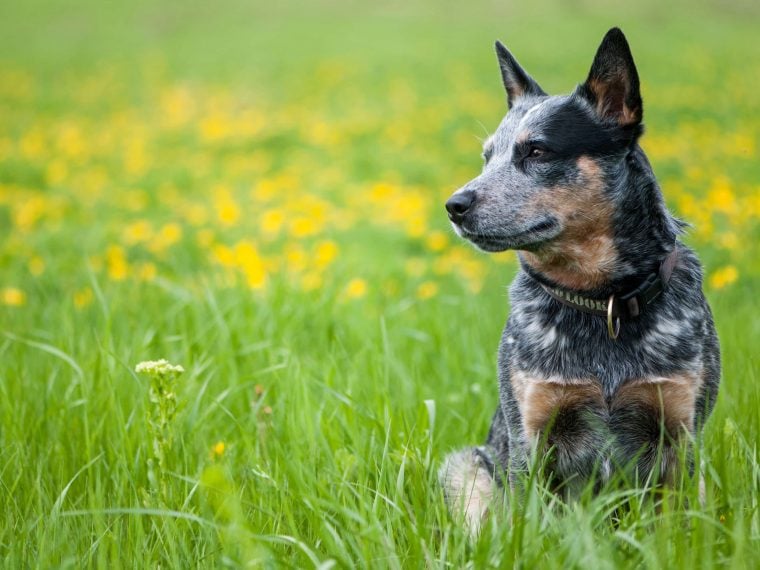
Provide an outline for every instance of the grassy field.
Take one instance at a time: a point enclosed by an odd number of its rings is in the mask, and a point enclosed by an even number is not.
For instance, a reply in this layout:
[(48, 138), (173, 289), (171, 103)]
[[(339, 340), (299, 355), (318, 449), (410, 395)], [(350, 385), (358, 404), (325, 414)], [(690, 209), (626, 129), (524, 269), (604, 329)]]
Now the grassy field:
[[(90, 567), (307, 567), (760, 568), (760, 382), (759, 345), (760, 223), (760, 10), (753, 2), (556, 2), (530, 8), (486, 2), (247, 2), (35, 1), (0, 6), (0, 565), (9, 568)], [(570, 505), (558, 504), (536, 484), (473, 544), (446, 512), (434, 472), (448, 450), (483, 441), (496, 403), (495, 352), (508, 307), (506, 288), (517, 268), (513, 253), (487, 257), (458, 242), (448, 228), (442, 201), (480, 170), (480, 143), (506, 110), (491, 43), (500, 37), (548, 91), (568, 91), (584, 78), (601, 36), (614, 24), (627, 32), (643, 81), (647, 133), (643, 139), (672, 209), (695, 225), (686, 239), (701, 254), (725, 358), (721, 397), (704, 435), (705, 507), (695, 501), (695, 482), (685, 480), (675, 500), (689, 505), (656, 512), (647, 500), (611, 492)], [(162, 358), (184, 367), (166, 393), (134, 370), (136, 363)], [(611, 515), (626, 498), (634, 507), (615, 522)]]

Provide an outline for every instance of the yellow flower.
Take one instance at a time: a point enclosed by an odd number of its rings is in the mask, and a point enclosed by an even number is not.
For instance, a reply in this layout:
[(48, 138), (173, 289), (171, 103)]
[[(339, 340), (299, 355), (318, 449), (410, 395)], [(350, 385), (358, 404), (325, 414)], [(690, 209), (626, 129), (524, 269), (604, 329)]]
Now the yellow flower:
[(322, 277), (318, 273), (314, 272), (307, 272), (301, 279), (301, 286), (302, 290), (307, 291), (312, 291), (318, 289), (322, 284)]
[(261, 218), (260, 223), (261, 231), (265, 234), (275, 234), (279, 232), (285, 220), (285, 216), (282, 210), (276, 209), (265, 211)]
[(337, 244), (331, 240), (328, 240), (318, 243), (315, 254), (315, 263), (319, 268), (323, 268), (330, 264), (334, 260), (338, 253), (339, 249)]
[(75, 292), (73, 298), (75, 306), (80, 309), (86, 307), (92, 302), (93, 298), (93, 292), (90, 287), (86, 287), (79, 291)]
[(217, 185), (213, 190), (215, 207), (218, 219), (224, 226), (231, 226), (236, 224), (239, 219), (241, 213), (239, 207), (233, 198), (229, 187), (222, 185)]
[(219, 441), (211, 447), (211, 455), (214, 459), (222, 457), (225, 451), (226, 447), (225, 443), (223, 441)]
[(128, 270), (128, 266), (124, 250), (121, 246), (113, 245), (108, 247), (106, 254), (106, 258), (107, 270), (109, 278), (116, 281), (124, 280), (127, 276)]
[(4, 305), (11, 306), (23, 306), (26, 302), (26, 295), (24, 291), (14, 287), (6, 287), (0, 290), (0, 299)]
[(720, 289), (737, 281), (738, 277), (738, 271), (734, 265), (728, 265), (713, 272), (710, 278), (710, 286), (715, 289)]
[(151, 262), (143, 262), (138, 266), (136, 271), (138, 279), (142, 281), (152, 281), (157, 275), (157, 269), (155, 264)]
[(435, 296), (438, 292), (438, 286), (436, 282), (430, 281), (426, 281), (421, 283), (417, 289), (417, 297), (422, 300), (426, 300), (431, 298)]
[(447, 235), (443, 231), (435, 230), (429, 233), (425, 241), (427, 248), (432, 251), (437, 252), (442, 251), (448, 244), (448, 239)]
[(265, 264), (258, 251), (252, 242), (244, 240), (237, 243), (234, 248), (235, 260), (238, 266), (242, 271), (246, 278), (247, 285), (253, 289), (262, 289), (266, 284), (267, 274)]
[(346, 287), (345, 291), (345, 295), (350, 299), (355, 299), (363, 297), (366, 295), (368, 287), (367, 288), (367, 283), (364, 279), (360, 278), (355, 278), (350, 280)]
[(131, 245), (149, 240), (152, 236), (152, 229), (150, 224), (145, 220), (139, 220), (126, 226), (123, 233), (123, 240), (127, 245)]
[(730, 181), (724, 177), (719, 177), (714, 180), (707, 197), (707, 204), (708, 208), (718, 212), (729, 213), (734, 210), (736, 203), (736, 199), (732, 189)]
[(290, 232), (292, 236), (297, 238), (304, 237), (316, 234), (319, 229), (317, 223), (313, 218), (303, 217), (299, 217), (294, 220), (290, 226)]

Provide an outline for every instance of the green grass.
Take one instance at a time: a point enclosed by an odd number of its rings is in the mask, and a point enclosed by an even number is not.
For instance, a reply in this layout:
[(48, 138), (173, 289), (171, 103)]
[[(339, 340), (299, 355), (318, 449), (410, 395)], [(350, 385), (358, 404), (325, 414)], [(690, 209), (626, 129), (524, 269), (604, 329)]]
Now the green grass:
[[(393, 2), (382, 7), (350, 2), (248, 4), (244, 2), (166, 3), (33, 2), (0, 7), (0, 287), (23, 291), (24, 301), (0, 303), (0, 563), (5, 567), (292, 567), (751, 568), (760, 566), (759, 460), (760, 392), (757, 241), (760, 236), (760, 124), (759, 10), (751, 3), (551, 3), (537, 7)], [(704, 260), (708, 275), (732, 266), (739, 280), (707, 286), (723, 348), (724, 378), (718, 404), (703, 436), (706, 505), (699, 506), (694, 481), (684, 481), (672, 507), (659, 512), (639, 492), (610, 492), (562, 506), (535, 483), (473, 542), (447, 512), (434, 474), (447, 451), (483, 441), (497, 401), (494, 353), (509, 308), (505, 288), (517, 269), (512, 257), (488, 258), (453, 241), (441, 251), (425, 242), (428, 233), (448, 230), (441, 202), (479, 170), (479, 139), (497, 124), (505, 109), (491, 42), (500, 37), (545, 88), (565, 92), (583, 79), (602, 34), (614, 24), (627, 32), (643, 81), (648, 149), (670, 205), (697, 225), (688, 238)], [(147, 467), (153, 454), (147, 379), (134, 373), (136, 363), (163, 357), (186, 368), (175, 389), (179, 410), (170, 428), (175, 439), (157, 483)], [(302, 236), (293, 228), (268, 236), (259, 231), (259, 216), (282, 207), (286, 222), (319, 210), (309, 196), (330, 205), (316, 233)], [(245, 285), (259, 261), (219, 262), (217, 249), (249, 239), (259, 248), (269, 275), (263, 290)], [(191, 101), (186, 122), (168, 126), (166, 97), (181, 91)], [(340, 254), (330, 264), (315, 270), (315, 246), (326, 238), (338, 244)], [(153, 238), (130, 242), (125, 228), (143, 220), (152, 226)], [(378, 183), (388, 184), (398, 202), (366, 199)], [(166, 224), (179, 224), (182, 237), (164, 244), (157, 236)], [(262, 179), (277, 188), (273, 197), (250, 196)], [(235, 131), (250, 111), (263, 122), (251, 131)], [(225, 199), (240, 209), (235, 222), (224, 222)], [(366, 294), (348, 295), (351, 279), (366, 282)], [(120, 274), (115, 245), (126, 252), (126, 276)], [(229, 120), (233, 130), (215, 139), (210, 131)], [(420, 210), (391, 212), (414, 198)], [(303, 285), (310, 271), (319, 277), (319, 287)], [(611, 515), (627, 500), (631, 508), (617, 519)], [(130, 149), (130, 141), (145, 145), (145, 157)], [(431, 295), (419, 294), (425, 283), (435, 284)], [(138, 276), (149, 263), (158, 274)]]

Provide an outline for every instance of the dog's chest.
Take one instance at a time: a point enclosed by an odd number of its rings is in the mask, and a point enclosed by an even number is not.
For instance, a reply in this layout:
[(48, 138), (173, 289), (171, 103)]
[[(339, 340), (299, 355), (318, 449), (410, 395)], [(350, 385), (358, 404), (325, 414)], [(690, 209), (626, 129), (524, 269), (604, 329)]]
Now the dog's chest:
[(539, 300), (514, 305), (501, 341), (500, 368), (509, 375), (509, 370), (520, 370), (540, 378), (552, 379), (552, 383), (573, 383), (584, 379), (598, 384), (603, 398), (610, 399), (627, 381), (663, 377), (685, 370), (694, 371), (701, 366), (701, 322), (696, 311), (669, 311), (667, 306), (661, 307), (658, 313), (637, 321), (623, 322), (618, 340), (609, 337), (605, 320), (597, 316), (580, 313), (569, 308), (551, 311)]

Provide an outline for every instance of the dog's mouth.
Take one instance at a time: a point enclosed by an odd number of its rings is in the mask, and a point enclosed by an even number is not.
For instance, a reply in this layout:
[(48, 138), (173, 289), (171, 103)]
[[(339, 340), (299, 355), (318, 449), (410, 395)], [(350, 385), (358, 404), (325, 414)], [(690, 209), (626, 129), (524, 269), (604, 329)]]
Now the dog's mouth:
[(512, 234), (490, 233), (471, 231), (461, 226), (453, 224), (456, 231), (460, 236), (468, 240), (481, 250), (488, 252), (498, 252), (511, 249), (532, 250), (536, 249), (549, 240), (557, 236), (562, 229), (555, 218), (548, 218), (540, 222), (534, 224), (525, 229)]

